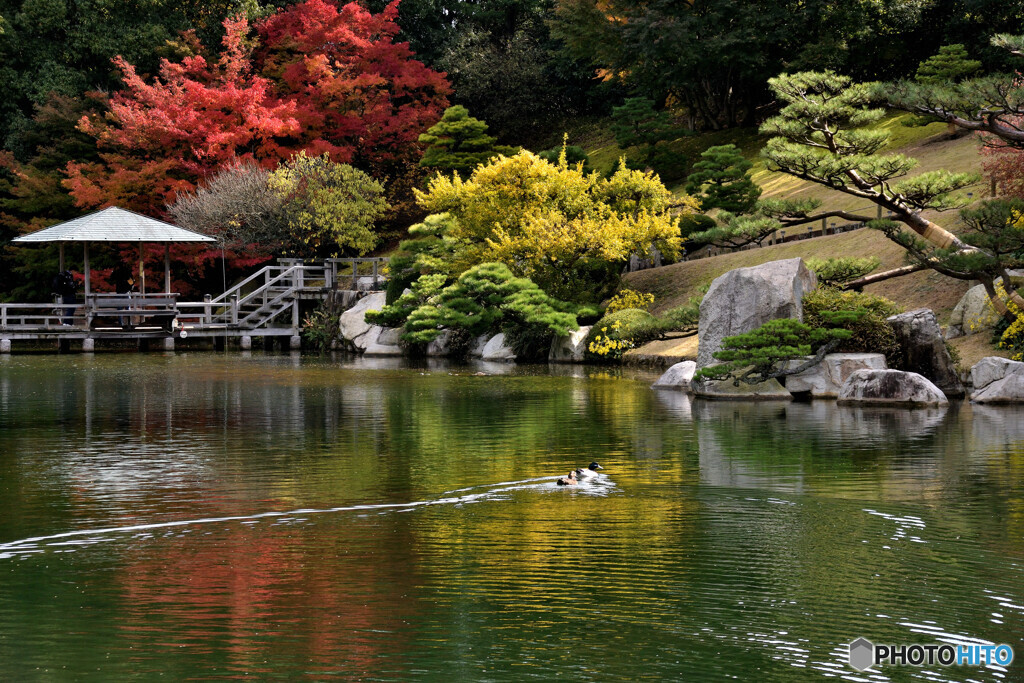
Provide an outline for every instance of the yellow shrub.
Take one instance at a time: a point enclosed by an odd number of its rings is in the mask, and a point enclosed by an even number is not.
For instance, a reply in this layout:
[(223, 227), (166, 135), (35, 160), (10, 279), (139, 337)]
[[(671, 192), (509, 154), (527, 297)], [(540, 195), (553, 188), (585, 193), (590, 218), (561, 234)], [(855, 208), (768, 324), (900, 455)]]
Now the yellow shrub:
[(653, 304), (655, 300), (654, 294), (638, 292), (634, 290), (626, 289), (621, 291), (610, 300), (606, 310), (606, 314), (614, 313), (621, 310), (630, 309), (648, 310)]

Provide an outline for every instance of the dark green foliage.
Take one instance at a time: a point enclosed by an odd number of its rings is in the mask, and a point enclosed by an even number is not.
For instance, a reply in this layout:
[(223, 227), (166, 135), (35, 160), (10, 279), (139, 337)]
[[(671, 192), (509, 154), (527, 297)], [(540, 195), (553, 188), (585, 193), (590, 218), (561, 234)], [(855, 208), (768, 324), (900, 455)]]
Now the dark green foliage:
[(454, 221), (447, 213), (429, 215), (421, 222), (410, 227), (408, 231), (410, 238), (401, 242), (398, 249), (389, 259), (389, 267), (393, 278), (402, 278), (407, 286), (421, 274), (437, 272), (453, 276), (452, 258), (455, 248), (455, 242), (446, 236)]
[(686, 304), (667, 310), (658, 316), (661, 329), (665, 332), (690, 332), (695, 333), (699, 320), (700, 312), (699, 308), (703, 295), (691, 298)]
[(944, 85), (957, 82), (981, 69), (981, 62), (969, 59), (967, 51), (962, 44), (941, 46), (938, 53), (920, 63), (916, 73), (916, 80), (921, 83), (935, 85)]
[(120, 85), (120, 79), (110, 60), (119, 55), (139, 67), (140, 73), (155, 73), (161, 48), (185, 30), (195, 29), (205, 45), (217, 45), (222, 34), (221, 20), (243, 8), (234, 0), (214, 0), (207, 2), (108, 0), (101, 2), (69, 2), (65, 0), (4, 0), (0, 5), (0, 12), (4, 17), (4, 30), (0, 37), (0, 141), (7, 149), (31, 113), (33, 105), (43, 104), (52, 93), (75, 98), (90, 90), (110, 90)]
[(711, 147), (701, 154), (701, 160), (693, 165), (694, 172), (687, 177), (686, 192), (701, 200), (701, 208), (705, 211), (716, 208), (736, 214), (750, 213), (754, 208), (762, 192), (761, 188), (751, 180), (749, 171), (753, 166), (751, 162), (745, 159), (734, 144)]
[[(457, 281), (433, 295), (425, 296), (426, 303), (415, 308), (408, 316), (403, 337), (407, 342), (419, 344), (428, 343), (440, 335), (443, 329), (464, 329), (474, 336), (504, 328), (535, 325), (548, 329), (552, 334), (565, 335), (578, 327), (571, 305), (560, 302), (548, 296), (529, 279), (515, 277), (506, 265), (499, 263), (484, 263), (469, 269), (460, 276)], [(424, 287), (421, 294), (429, 291), (429, 287)], [(395, 307), (403, 303), (401, 297)]]
[(640, 170), (652, 167), (666, 182), (680, 178), (685, 171), (686, 161), (684, 156), (657, 144), (684, 135), (684, 131), (675, 126), (668, 111), (657, 111), (652, 100), (641, 97), (628, 98), (623, 105), (613, 109), (611, 129), (620, 148), (624, 150), (630, 147), (639, 147), (641, 157), (637, 160), (631, 160), (628, 167)]
[[(791, 319), (775, 319), (748, 333), (724, 338), (721, 350), (712, 354), (721, 364), (703, 368), (694, 375), (694, 380), (723, 380), (731, 378), (737, 387), (741, 383), (754, 384), (801, 372), (811, 367), (853, 334), (842, 326), (852, 324), (864, 314), (864, 311), (820, 311), (820, 316), (828, 327), (816, 327)], [(790, 361), (813, 355), (813, 359), (790, 368)]]
[[(717, 225), (714, 219), (703, 214), (696, 213), (684, 215), (680, 219), (680, 233), (683, 238), (690, 240), (693, 234), (703, 232), (714, 229)], [(700, 246), (700, 243), (687, 243), (687, 247), (695, 246)]]
[(340, 313), (331, 299), (324, 301), (304, 319), (301, 334), (306, 343), (316, 349), (322, 355), (332, 348), (336, 341), (340, 339)]
[(806, 266), (816, 274), (819, 285), (827, 287), (839, 287), (868, 274), (877, 268), (880, 264), (880, 260), (876, 257), (840, 257), (824, 259), (810, 258), (805, 260)]
[(536, 155), (552, 164), (559, 164), (561, 156), (564, 149), (565, 155), (565, 160), (568, 166), (575, 167), (582, 162), (583, 166), (582, 169), (585, 174), (590, 174), (593, 170), (589, 164), (589, 158), (585, 151), (582, 147), (575, 145), (563, 145), (550, 148), (540, 152)]
[(707, 245), (715, 246), (721, 248), (738, 248), (751, 244), (760, 244), (770, 238), (774, 232), (782, 227), (779, 222), (774, 219), (758, 215), (748, 216), (736, 216), (727, 212), (723, 212), (718, 215), (718, 219), (722, 224), (716, 224), (710, 229), (700, 232), (695, 232), (689, 235), (690, 244), (696, 247)]
[(418, 137), (419, 142), (428, 146), (419, 164), (422, 166), (444, 172), (456, 172), (465, 177), (478, 165), (500, 154), (511, 155), (518, 152), (518, 148), (496, 145), (496, 138), (487, 135), (487, 123), (469, 116), (467, 109), (459, 104), (446, 109), (440, 121)]
[(864, 311), (856, 321), (840, 326), (852, 332), (852, 336), (845, 340), (836, 348), (836, 352), (859, 353), (883, 353), (891, 365), (899, 354), (899, 346), (892, 328), (885, 318), (902, 312), (901, 307), (889, 300), (875, 295), (840, 290), (827, 287), (820, 287), (805, 295), (803, 299), (804, 321), (815, 328), (827, 325), (826, 314), (844, 311)]

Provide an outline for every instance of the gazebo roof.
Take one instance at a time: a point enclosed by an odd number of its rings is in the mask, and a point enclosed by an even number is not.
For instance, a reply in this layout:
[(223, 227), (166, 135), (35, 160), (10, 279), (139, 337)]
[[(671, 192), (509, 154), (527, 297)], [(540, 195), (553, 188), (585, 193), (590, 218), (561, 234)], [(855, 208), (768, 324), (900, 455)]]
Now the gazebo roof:
[(12, 242), (25, 243), (79, 242), (143, 242), (147, 243), (216, 242), (214, 238), (136, 213), (116, 207), (110, 207), (93, 213), (16, 238)]

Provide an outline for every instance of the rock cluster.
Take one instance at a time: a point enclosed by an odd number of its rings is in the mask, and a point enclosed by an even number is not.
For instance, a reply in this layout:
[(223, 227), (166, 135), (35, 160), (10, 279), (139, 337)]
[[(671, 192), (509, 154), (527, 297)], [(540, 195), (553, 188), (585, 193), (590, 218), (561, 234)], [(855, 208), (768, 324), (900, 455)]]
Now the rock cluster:
[[(800, 373), (787, 376), (785, 380), (786, 389), (791, 393), (806, 393), (815, 398), (837, 398), (844, 383), (855, 371), (865, 369), (886, 369), (886, 360), (884, 354), (864, 353), (836, 353), (826, 355), (820, 363)], [(790, 367), (796, 368), (805, 361), (795, 360), (790, 362)]]
[(841, 388), (838, 399), (840, 403), (852, 402), (912, 406), (927, 406), (948, 404), (948, 400), (941, 390), (926, 378), (917, 373), (895, 370), (864, 369), (853, 372)]
[(919, 374), (930, 380), (949, 398), (959, 398), (964, 396), (965, 392), (944, 341), (941, 330), (934, 314), (930, 309), (919, 309), (887, 318), (895, 333), (900, 347), (899, 357), (895, 365), (898, 369)]
[(971, 368), (971, 380), (973, 387), (973, 392), (970, 397), (972, 402), (981, 403), (1011, 403), (1024, 402), (1024, 363), (999, 357), (985, 357)]

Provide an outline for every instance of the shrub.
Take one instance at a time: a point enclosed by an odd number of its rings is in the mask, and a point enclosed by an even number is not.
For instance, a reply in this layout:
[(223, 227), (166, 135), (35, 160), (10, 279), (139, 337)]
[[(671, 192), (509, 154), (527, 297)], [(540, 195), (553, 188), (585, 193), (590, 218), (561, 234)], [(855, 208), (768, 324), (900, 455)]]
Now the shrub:
[(834, 351), (852, 353), (860, 352), (883, 353), (890, 365), (896, 361), (899, 349), (894, 331), (886, 320), (889, 316), (902, 312), (901, 308), (893, 302), (883, 297), (864, 293), (842, 291), (827, 287), (821, 287), (805, 295), (803, 300), (804, 322), (812, 327), (824, 327), (827, 323), (822, 313), (858, 310), (862, 309), (867, 312), (856, 320), (839, 326), (852, 331), (852, 336), (841, 343)]
[[(496, 330), (532, 326), (548, 330), (550, 334), (567, 334), (578, 327), (572, 305), (551, 298), (529, 279), (515, 277), (506, 265), (499, 263), (484, 263), (469, 269), (454, 283), (427, 296), (421, 296), (421, 303), (408, 313), (402, 338), (411, 343), (427, 344), (440, 335), (443, 329), (465, 330), (473, 336)], [(404, 295), (393, 306), (396, 315), (404, 312), (404, 306), (412, 306), (413, 301), (404, 301)], [(417, 295), (417, 285), (429, 278), (444, 278), (440, 275), (422, 276), (413, 287), (414, 292), (410, 297)]]
[(619, 359), (624, 352), (658, 337), (662, 331), (661, 326), (657, 318), (645, 311), (637, 309), (627, 309), (607, 315), (595, 324), (588, 335), (587, 341), (588, 357), (601, 360)]
[[(852, 336), (852, 332), (846, 328), (867, 314), (866, 308), (855, 311), (821, 311), (820, 315), (828, 326), (814, 326), (789, 318), (772, 319), (753, 331), (723, 339), (722, 350), (714, 352), (713, 356), (722, 363), (703, 368), (694, 375), (694, 380), (721, 380), (732, 379), (735, 386), (741, 383), (754, 384), (800, 372), (814, 365)], [(794, 367), (790, 362), (814, 355), (812, 359), (800, 362)]]
[(615, 295), (609, 302), (605, 312), (609, 314), (628, 309), (648, 310), (650, 306), (654, 303), (655, 298), (653, 294), (640, 292), (629, 289), (624, 289)]

